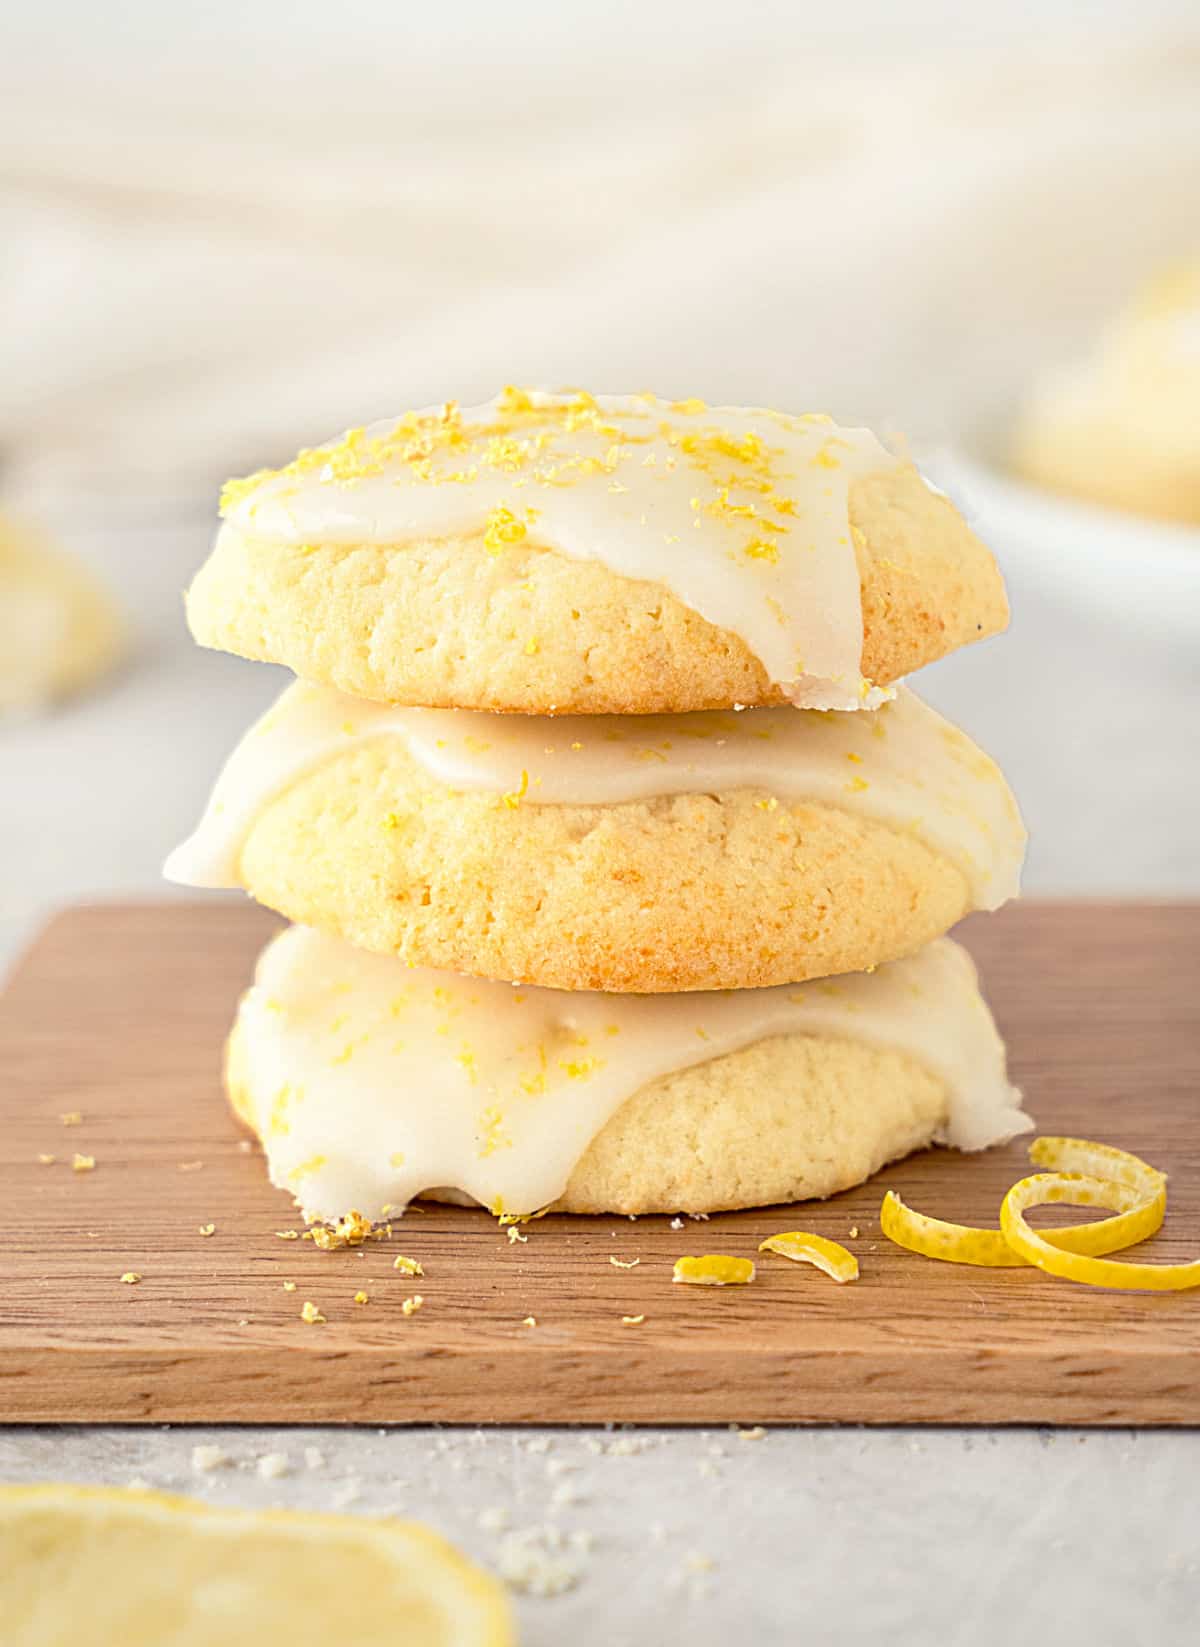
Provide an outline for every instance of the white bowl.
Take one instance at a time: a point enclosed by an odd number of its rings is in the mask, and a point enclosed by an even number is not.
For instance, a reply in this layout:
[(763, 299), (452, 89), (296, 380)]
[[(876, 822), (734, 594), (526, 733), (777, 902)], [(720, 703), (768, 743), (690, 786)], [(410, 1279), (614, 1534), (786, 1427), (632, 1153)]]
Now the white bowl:
[(1200, 528), (1151, 520), (1046, 492), (1009, 475), (981, 450), (942, 450), (927, 465), (932, 479), (951, 494), (1006, 567), (1028, 585), (1040, 585), (1070, 605), (1087, 607), (1116, 623), (1136, 626), (1143, 634), (1159, 634), (1170, 644), (1200, 641)]

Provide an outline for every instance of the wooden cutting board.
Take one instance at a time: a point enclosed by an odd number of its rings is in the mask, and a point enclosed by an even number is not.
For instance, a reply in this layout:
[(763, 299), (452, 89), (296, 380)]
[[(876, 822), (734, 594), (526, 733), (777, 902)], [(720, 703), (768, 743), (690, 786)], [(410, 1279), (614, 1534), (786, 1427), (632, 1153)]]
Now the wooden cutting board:
[[(50, 923), (17, 970), (0, 1006), (0, 1421), (509, 1422), (1033, 1422), (1103, 1424), (1200, 1423), (1200, 1296), (1098, 1293), (1033, 1273), (947, 1267), (901, 1252), (880, 1236), (877, 1214), (886, 1185), (933, 1214), (987, 1223), (1026, 1160), (1021, 1142), (974, 1158), (931, 1151), (826, 1204), (718, 1216), (674, 1231), (666, 1218), (545, 1218), (513, 1245), (483, 1212), (436, 1208), (405, 1217), (391, 1241), (331, 1254), (275, 1235), (297, 1221), (228, 1115), (218, 1083), (221, 1039), (272, 919), (247, 904), (203, 903), (71, 909)], [(1079, 904), (1022, 904), (964, 927), (1010, 1049), (1013, 1071), (1042, 1130), (1095, 1136), (1142, 1152), (1172, 1175), (1167, 1228), (1145, 1251), (1156, 1260), (1200, 1255), (1200, 907)], [(809, 1268), (764, 1256), (752, 1287), (719, 1290), (672, 1286), (672, 1260), (685, 1251), (752, 1255), (765, 1234), (799, 1226), (845, 1240), (861, 1257), (862, 1280), (841, 1288)], [(419, 1259), (426, 1275), (415, 1283), (391, 1267), (397, 1251)], [(325, 1325), (299, 1319), (305, 1299), (319, 1305)], [(419, 1287), (425, 1305), (406, 1317), (400, 1303)], [(74, 1152), (95, 1157), (94, 1171), (72, 1171)]]

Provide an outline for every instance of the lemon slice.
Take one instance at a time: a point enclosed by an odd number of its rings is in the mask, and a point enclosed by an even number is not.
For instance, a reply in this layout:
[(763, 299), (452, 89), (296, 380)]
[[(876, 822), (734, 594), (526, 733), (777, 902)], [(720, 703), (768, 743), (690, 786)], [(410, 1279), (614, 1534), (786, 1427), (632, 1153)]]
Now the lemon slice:
[(855, 1281), (859, 1276), (858, 1259), (844, 1246), (815, 1234), (800, 1231), (780, 1232), (764, 1240), (757, 1249), (761, 1252), (772, 1252), (794, 1261), (810, 1263), (839, 1283)]
[(416, 1523), (330, 1515), (217, 1510), (171, 1495), (58, 1486), (0, 1489), (0, 1609), (5, 1647), (62, 1647), (84, 1641), (91, 1647), (239, 1647), (248, 1642), (287, 1642), (289, 1647), (326, 1647), (334, 1640), (360, 1647), (510, 1647), (516, 1641), (509, 1606), (502, 1588), (431, 1531)]
[(755, 1266), (751, 1260), (725, 1255), (712, 1254), (698, 1257), (687, 1255), (675, 1261), (672, 1282), (715, 1286), (748, 1284), (755, 1279)]
[[(1042, 1136), (1030, 1143), (1029, 1156), (1034, 1163), (1118, 1183), (1139, 1192), (1117, 1217), (1042, 1232), (1037, 1238), (1050, 1248), (1082, 1256), (1096, 1256), (1117, 1251), (1146, 1238), (1160, 1227), (1165, 1213), (1165, 1175), (1136, 1156), (1104, 1144), (1057, 1136)], [(1018, 1267), (1031, 1261), (1008, 1241), (1003, 1232), (939, 1220), (907, 1206), (894, 1192), (888, 1191), (881, 1209), (881, 1227), (887, 1238), (909, 1250), (938, 1260), (984, 1267)]]
[(1160, 1227), (1165, 1199), (1165, 1187), (1147, 1202), (1142, 1189), (1120, 1182), (1067, 1173), (1039, 1173), (1021, 1180), (1010, 1188), (1001, 1205), (1000, 1220), (1004, 1238), (1018, 1255), (1047, 1273), (1091, 1285), (1111, 1288), (1163, 1291), (1177, 1291), (1200, 1286), (1200, 1262), (1162, 1265), (1109, 1259), (1065, 1251), (1028, 1226), (1024, 1213), (1035, 1205), (1068, 1203), (1074, 1205), (1103, 1206), (1123, 1213), (1132, 1231), (1123, 1244), (1130, 1245), (1154, 1233)]

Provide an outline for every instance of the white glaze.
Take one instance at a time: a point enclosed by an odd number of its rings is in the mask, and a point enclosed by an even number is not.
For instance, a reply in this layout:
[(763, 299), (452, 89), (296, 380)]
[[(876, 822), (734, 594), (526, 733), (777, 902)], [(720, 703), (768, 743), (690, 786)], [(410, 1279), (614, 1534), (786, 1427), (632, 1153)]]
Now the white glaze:
[(991, 909), (1017, 894), (1025, 837), (1016, 804), (996, 765), (963, 735), (905, 688), (892, 703), (860, 716), (788, 708), (638, 717), (537, 717), (374, 705), (322, 687), (295, 682), (249, 732), (230, 757), (196, 833), (169, 857), (167, 878), (194, 886), (238, 886), (241, 847), (261, 811), (294, 781), (357, 744), (398, 737), (432, 779), (453, 789), (490, 791), (523, 804), (600, 805), (681, 793), (725, 794), (749, 788), (784, 800), (828, 804), (911, 833), (962, 868), (977, 907)]
[(488, 982), (404, 965), (297, 926), (268, 944), (238, 1015), (241, 1066), (273, 1183), (293, 1194), (307, 1218), (333, 1219), (353, 1208), (374, 1219), (400, 1210), (417, 1194), (436, 1187), (458, 1189), (493, 1210), (528, 1214), (556, 1200), (594, 1136), (626, 1100), (659, 1078), (779, 1034), (823, 1035), (908, 1054), (944, 1081), (949, 1111), (938, 1141), (975, 1150), (1030, 1129), (1006, 1074), (1004, 1050), (965, 951), (945, 938), (873, 972), (768, 989), (653, 997), (571, 993)]
[(483, 533), (497, 510), (506, 511), (511, 540), (494, 530), (490, 547), (501, 554), (510, 540), (601, 561), (619, 575), (662, 585), (713, 624), (739, 635), (790, 700), (806, 706), (847, 709), (873, 706), (890, 695), (861, 678), (862, 622), (859, 579), (849, 519), (849, 489), (856, 478), (897, 464), (869, 430), (838, 427), (827, 418), (659, 401), (651, 396), (599, 397), (508, 390), (491, 402), (444, 416), (441, 408), (375, 424), (301, 457), (282, 471), (234, 484), (226, 531), (292, 545), (395, 544), (454, 534)]

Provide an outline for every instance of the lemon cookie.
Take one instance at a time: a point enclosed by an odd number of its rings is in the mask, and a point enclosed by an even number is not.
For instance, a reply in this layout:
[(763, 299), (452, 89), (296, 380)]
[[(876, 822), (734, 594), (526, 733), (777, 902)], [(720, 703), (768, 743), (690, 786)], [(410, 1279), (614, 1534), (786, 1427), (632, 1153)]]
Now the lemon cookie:
[(289, 917), (410, 962), (555, 987), (645, 992), (762, 986), (866, 968), (918, 948), (973, 909), (995, 907), (1016, 893), (1025, 837), (1015, 802), (995, 764), (908, 690), (865, 716), (783, 708), (656, 717), (526, 717), (374, 705), (297, 682), (244, 738), (220, 778), (199, 829), (168, 861), (167, 876), (190, 885), (239, 886)]
[(110, 668), (123, 651), (124, 629), (110, 600), (77, 563), (45, 544), (37, 534), (0, 519), (0, 712), (31, 709), (80, 689)]
[(1014, 466), (1035, 484), (1148, 517), (1200, 524), (1200, 260), (1168, 271), (1155, 278), (1100, 339), (1092, 359), (1046, 383), (1035, 396), (1017, 432)]
[(226, 488), (224, 527), (187, 597), (191, 631), (202, 644), (286, 665), (301, 677), (379, 702), (544, 713), (632, 714), (780, 704), (854, 709), (880, 702), (886, 684), (951, 650), (1004, 628), (1008, 609), (996, 565), (950, 504), (866, 430), (839, 427), (826, 418), (656, 399), (510, 391), (468, 412), (451, 405), (363, 429)]
[(645, 998), (516, 988), (403, 965), (296, 926), (270, 942), (239, 1009), (227, 1060), (227, 1087), (235, 1109), (262, 1139), (272, 1181), (293, 1195), (307, 1218), (336, 1219), (352, 1208), (371, 1219), (384, 1218), (421, 1194), (474, 1200), (498, 1213), (526, 1214), (550, 1205), (576, 1212), (699, 1212), (832, 1194), (863, 1180), (888, 1160), (934, 1141), (975, 1150), (1029, 1128), (1007, 1077), (1003, 1048), (966, 952), (947, 939), (871, 973), (777, 989)]

